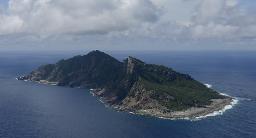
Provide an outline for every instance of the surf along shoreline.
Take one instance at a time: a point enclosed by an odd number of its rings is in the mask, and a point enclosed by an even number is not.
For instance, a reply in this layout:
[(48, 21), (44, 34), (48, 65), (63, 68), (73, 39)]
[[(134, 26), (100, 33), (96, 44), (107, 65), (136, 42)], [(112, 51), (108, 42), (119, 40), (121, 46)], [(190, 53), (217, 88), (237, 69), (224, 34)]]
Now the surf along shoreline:
[[(183, 111), (173, 111), (168, 113), (164, 113), (159, 110), (155, 109), (141, 110), (128, 110), (124, 107), (117, 105), (109, 105), (107, 101), (107, 100), (100, 96), (102, 94), (100, 94), (102, 90), (100, 89), (90, 89), (90, 93), (94, 96), (100, 97), (99, 100), (107, 106), (105, 107), (111, 107), (118, 111), (123, 111), (132, 114), (147, 116), (157, 117), (157, 118), (173, 120), (188, 120), (195, 121), (203, 119), (209, 117), (218, 116), (216, 115), (221, 115), (226, 111), (233, 108), (238, 102), (238, 99), (236, 98), (223, 93), (219, 93), (219, 94), (224, 96), (227, 98), (221, 99), (212, 99), (212, 103), (211, 104), (204, 107), (193, 107)], [(213, 87), (209, 84), (206, 84), (205, 83), (206, 87), (210, 88)]]
[[(116, 110), (119, 111), (124, 111), (129, 113), (132, 114), (155, 117), (163, 119), (174, 120), (189, 120), (194, 121), (199, 120), (210, 117), (221, 115), (226, 111), (233, 108), (238, 102), (238, 99), (236, 98), (223, 93), (219, 93), (222, 95), (227, 97), (228, 98), (220, 99), (212, 99), (212, 103), (211, 104), (204, 107), (192, 107), (183, 111), (173, 111), (168, 113), (164, 113), (159, 110), (155, 109), (139, 110), (130, 111), (132, 110), (127, 110), (123, 107), (118, 105), (110, 105), (106, 102), (108, 101), (102, 97), (98, 94), (101, 90), (102, 89), (88, 89), (93, 96), (96, 96), (100, 98), (98, 99), (101, 103), (105, 104), (106, 107), (111, 107)], [(29, 81), (47, 85), (52, 85), (56, 86), (58, 82), (50, 82), (43, 80), (39, 81), (23, 80), (24, 81)], [(205, 84), (206, 87), (210, 88), (213, 87), (209, 84)], [(15, 78), (19, 81), (21, 79)]]

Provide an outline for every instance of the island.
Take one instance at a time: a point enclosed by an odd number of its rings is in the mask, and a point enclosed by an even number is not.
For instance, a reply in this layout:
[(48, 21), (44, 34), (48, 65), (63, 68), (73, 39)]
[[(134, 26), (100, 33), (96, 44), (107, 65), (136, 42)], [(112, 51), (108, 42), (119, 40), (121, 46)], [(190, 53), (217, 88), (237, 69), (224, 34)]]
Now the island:
[(139, 114), (171, 119), (188, 118), (194, 118), (206, 115), (215, 111), (218, 111), (231, 104), (233, 99), (231, 97), (221, 94), (192, 78), (190, 75), (177, 72), (171, 68), (162, 65), (148, 64), (140, 60), (130, 56), (122, 61), (120, 61), (105, 53), (98, 50), (96, 50), (88, 53), (89, 54), (76, 56), (72, 58), (58, 61), (56, 64), (49, 64), (41, 66), (27, 75), (19, 77), (16, 79), (36, 82), (53, 85), (62, 86), (86, 88), (90, 90), (92, 94), (98, 96), (103, 102), (116, 110)]

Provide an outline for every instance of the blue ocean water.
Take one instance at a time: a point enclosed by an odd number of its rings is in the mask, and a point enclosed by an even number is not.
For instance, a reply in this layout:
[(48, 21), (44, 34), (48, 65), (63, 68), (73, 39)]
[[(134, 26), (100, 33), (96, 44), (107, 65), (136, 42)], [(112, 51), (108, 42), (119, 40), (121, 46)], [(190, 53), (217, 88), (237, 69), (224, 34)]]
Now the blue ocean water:
[(227, 111), (221, 116), (210, 117), (199, 121), (177, 120), (165, 120), (152, 117), (135, 115), (122, 112), (117, 112), (109, 108), (107, 108), (94, 97), (89, 94), (88, 90), (45, 85), (29, 82), (17, 81), (14, 77), (28, 73), (35, 68), (42, 64), (53, 63), (62, 58), (67, 58), (73, 55), (80, 54), (83, 52), (62, 53), (64, 52), (55, 53), (45, 52), (40, 53), (20, 52), (0, 52), (0, 137), (9, 138), (27, 138), (31, 137), (54, 138), (80, 138), (84, 137), (91, 138), (172, 138), (256, 138), (256, 82), (256, 55), (252, 52), (225, 52), (215, 51), (213, 52), (112, 52), (107, 52), (121, 60), (130, 55), (137, 57), (149, 63), (154, 63), (168, 66), (178, 71), (189, 74), (194, 78), (204, 83), (212, 84), (214, 89), (238, 98), (240, 102), (232, 109)]

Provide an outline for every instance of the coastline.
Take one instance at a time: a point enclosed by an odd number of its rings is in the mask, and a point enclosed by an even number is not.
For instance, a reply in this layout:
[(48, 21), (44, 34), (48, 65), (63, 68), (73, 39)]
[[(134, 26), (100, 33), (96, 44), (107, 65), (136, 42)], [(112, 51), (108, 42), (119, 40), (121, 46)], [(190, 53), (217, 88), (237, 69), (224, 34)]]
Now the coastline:
[(128, 109), (125, 107), (121, 105), (111, 105), (109, 106), (108, 101), (107, 103), (108, 100), (101, 97), (101, 89), (90, 89), (90, 93), (94, 96), (100, 97), (99, 98), (100, 102), (104, 104), (106, 105), (104, 106), (110, 107), (118, 111), (121, 111), (126, 112), (131, 114), (147, 116), (158, 117), (157, 118), (173, 120), (189, 120), (194, 121), (203, 119), (209, 117), (218, 116), (216, 115), (221, 115), (226, 111), (233, 108), (238, 102), (238, 99), (235, 98), (223, 93), (219, 93), (219, 94), (224, 96), (227, 98), (221, 99), (212, 99), (212, 103), (211, 104), (204, 107), (192, 107), (186, 110), (182, 111), (173, 111), (168, 113), (164, 113), (160, 110), (156, 109), (138, 110), (134, 110)]
[[(212, 103), (209, 105), (205, 107), (192, 107), (186, 110), (182, 111), (173, 111), (169, 113), (162, 113), (161, 111), (156, 109), (144, 110), (131, 111), (124, 108), (120, 106), (115, 106), (114, 109), (127, 112), (131, 114), (143, 115), (156, 117), (161, 119), (176, 120), (186, 120), (195, 121), (207, 118), (216, 116), (221, 115), (228, 110), (232, 109), (237, 103), (238, 105), (238, 99), (227, 94), (218, 92), (220, 93), (219, 94), (224, 96), (227, 98), (221, 99), (212, 99)], [(212, 85), (210, 84), (206, 84), (204, 85), (208, 88), (212, 88)]]
[(168, 113), (164, 113), (159, 110), (155, 109), (145, 110), (139, 110), (135, 111), (123, 110), (122, 107), (116, 106), (115, 109), (128, 112), (128, 113), (142, 115), (151, 116), (163, 119), (176, 120), (189, 120), (193, 121), (200, 120), (205, 118), (214, 116), (221, 115), (227, 110), (231, 109), (233, 106), (237, 104), (238, 100), (234, 98), (228, 98), (226, 99), (214, 99), (211, 105), (209, 105), (206, 107), (193, 107), (183, 111), (173, 111)]
[[(134, 110), (134, 111), (126, 109), (123, 107), (119, 105), (111, 105), (109, 106), (108, 102), (101, 95), (102, 89), (88, 89), (90, 93), (92, 96), (96, 96), (100, 99), (98, 99), (101, 103), (105, 104), (105, 106), (113, 108), (115, 110), (120, 111), (124, 111), (131, 114), (150, 116), (156, 117), (161, 119), (178, 120), (189, 120), (194, 121), (203, 119), (209, 117), (218, 116), (216, 115), (221, 115), (226, 111), (233, 108), (238, 102), (238, 99), (235, 98), (228, 95), (224, 93), (219, 93), (219, 94), (224, 96), (227, 98), (221, 99), (212, 99), (212, 103), (211, 104), (204, 107), (192, 107), (183, 111), (173, 111), (166, 113), (164, 113), (160, 110), (156, 109), (138, 110)], [(58, 82), (51, 82), (44, 80), (37, 81), (33, 81), (29, 80), (16, 78), (16, 80), (30, 81), (42, 84), (50, 85), (54, 85), (54, 86), (58, 85)], [(207, 88), (211, 88), (213, 86), (209, 84), (205, 84)]]
[[(223, 115), (225, 111), (232, 109), (234, 106), (238, 104), (239, 100), (236, 98), (232, 98), (232, 100), (230, 104), (225, 106), (221, 110), (215, 111), (204, 116), (201, 116), (194, 118), (199, 120), (204, 118), (211, 117), (221, 115)], [(222, 94), (221, 92), (220, 94)]]
[[(144, 110), (140, 111), (136, 112), (138, 111), (133, 112), (129, 111), (129, 113), (134, 114), (143, 115), (147, 115), (156, 117), (161, 119), (176, 120), (185, 120), (196, 121), (210, 117), (218, 116), (219, 115), (223, 115), (226, 111), (231, 109), (236, 105), (238, 104), (239, 100), (236, 98), (224, 93), (220, 93), (219, 91), (219, 94), (227, 97), (227, 98), (226, 102), (225, 99), (223, 102), (219, 101), (221, 99), (215, 99), (212, 104), (205, 108), (197, 108), (193, 107), (184, 111), (175, 111), (168, 115), (158, 114), (153, 114), (150, 112)], [(212, 88), (212, 85), (210, 84), (206, 84), (204, 85), (208, 88)]]

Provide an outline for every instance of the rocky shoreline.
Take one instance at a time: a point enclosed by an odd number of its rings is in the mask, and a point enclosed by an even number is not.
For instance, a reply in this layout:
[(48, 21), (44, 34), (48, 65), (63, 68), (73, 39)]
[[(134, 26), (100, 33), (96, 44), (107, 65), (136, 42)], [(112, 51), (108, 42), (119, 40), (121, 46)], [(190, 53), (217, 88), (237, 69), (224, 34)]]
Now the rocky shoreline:
[[(101, 95), (103, 94), (105, 90), (103, 89), (97, 88), (99, 89), (89, 89), (90, 93), (94, 96), (95, 96), (99, 97), (100, 101), (105, 104), (108, 105), (114, 109), (119, 111), (123, 111), (128, 112), (134, 114), (150, 116), (167, 119), (194, 119), (206, 116), (217, 111), (219, 111), (223, 109), (227, 106), (232, 105), (232, 102), (235, 100), (232, 97), (225, 95), (226, 98), (222, 99), (212, 99), (212, 103), (211, 104), (204, 107), (192, 107), (186, 110), (182, 111), (173, 111), (167, 112), (160, 109), (155, 108), (151, 109), (139, 110), (128, 109), (128, 108), (122, 105), (111, 105), (109, 104), (112, 99), (105, 98)], [(58, 82), (50, 82), (45, 80), (42, 80), (38, 81), (31, 81), (37, 83), (49, 85), (58, 85)], [(32, 80), (30, 80), (24, 79), (23, 77), (18, 77), (17, 80), (30, 81)]]
[(136, 113), (146, 115), (156, 116), (157, 117), (171, 119), (185, 119), (183, 118), (194, 119), (203, 116), (205, 116), (212, 113), (216, 111), (219, 111), (225, 108), (225, 106), (230, 105), (231, 105), (232, 99), (233, 98), (229, 98), (225, 99), (213, 99), (211, 104), (205, 107), (193, 107), (183, 111), (175, 111), (167, 113), (164, 113), (160, 111), (156, 110), (142, 110), (136, 111)]
[(114, 108), (121, 111), (126, 111), (135, 114), (150, 116), (167, 119), (172, 119), (170, 120), (177, 119), (191, 119), (204, 118), (204, 116), (209, 116), (207, 115), (211, 114), (215, 112), (218, 112), (222, 110), (227, 106), (232, 105), (232, 103), (234, 99), (230, 98), (226, 98), (228, 99), (213, 99), (211, 104), (205, 107), (193, 107), (183, 111), (176, 111), (166, 112), (158, 109), (154, 109), (136, 110), (130, 110), (125, 109), (125, 107), (116, 105)]
[[(116, 110), (121, 111), (128, 112), (132, 114), (136, 114), (141, 115), (150, 116), (167, 119), (172, 119), (170, 120), (177, 119), (194, 119), (207, 117), (209, 114), (213, 114), (215, 112), (220, 112), (225, 109), (226, 106), (232, 106), (235, 99), (229, 96), (225, 95), (226, 98), (220, 99), (214, 99), (210, 100), (213, 102), (211, 104), (204, 107), (192, 107), (188, 109), (181, 111), (173, 111), (167, 112), (159, 108), (140, 110), (131, 109), (126, 107), (122, 105), (112, 105), (110, 106)], [(104, 92), (104, 89), (91, 89), (91, 94), (94, 96), (100, 97), (100, 101), (105, 104), (109, 105), (107, 101), (111, 101), (111, 99), (109, 99), (102, 97), (102, 93)], [(220, 93), (220, 95), (224, 95), (222, 94)]]

